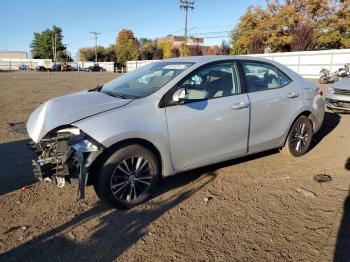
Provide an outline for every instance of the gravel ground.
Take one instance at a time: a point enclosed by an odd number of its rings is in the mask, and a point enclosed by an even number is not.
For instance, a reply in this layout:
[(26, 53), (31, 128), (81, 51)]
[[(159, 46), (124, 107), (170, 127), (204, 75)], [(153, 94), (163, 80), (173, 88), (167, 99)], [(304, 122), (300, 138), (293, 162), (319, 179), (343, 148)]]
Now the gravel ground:
[[(9, 130), (9, 124), (26, 121), (31, 111), (48, 98), (93, 87), (116, 77), (110, 73), (53, 73), (25, 72), (21, 73), (0, 73), (0, 261), (176, 261), (250, 261), (254, 260), (281, 261), (350, 261), (350, 202), (349, 197), (350, 173), (350, 115), (327, 112), (323, 127), (315, 137), (311, 151), (303, 157), (293, 158), (275, 150), (195, 170), (164, 179), (155, 197), (147, 203), (129, 210), (116, 210), (99, 202), (92, 188), (87, 188), (87, 198), (81, 202), (76, 202), (77, 189), (70, 185), (60, 189), (49, 183), (35, 183), (31, 168), (31, 154), (24, 144), (24, 137)], [(332, 177), (332, 182), (320, 183), (314, 181), (314, 175), (326, 173)]]

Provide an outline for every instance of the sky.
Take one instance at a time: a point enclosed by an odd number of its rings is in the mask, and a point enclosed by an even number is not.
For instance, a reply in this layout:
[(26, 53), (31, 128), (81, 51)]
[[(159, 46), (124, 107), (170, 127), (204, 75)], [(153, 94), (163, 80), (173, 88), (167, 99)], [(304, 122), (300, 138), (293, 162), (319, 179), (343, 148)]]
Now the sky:
[[(179, 8), (179, 0), (55, 0), (1, 0), (0, 5), (1, 14), (0, 19), (0, 50), (17, 51), (29, 51), (34, 32), (40, 32), (54, 25), (61, 27), (63, 31), (63, 42), (74, 58), (79, 48), (84, 47), (94, 46), (94, 40), (90, 32), (101, 32), (98, 36), (98, 45), (107, 46), (114, 43), (118, 32), (122, 29), (131, 29), (137, 38), (144, 37), (152, 39), (170, 34), (183, 35), (184, 29), (185, 11)], [(188, 23), (189, 35), (205, 37), (205, 45), (220, 44), (223, 39), (228, 40), (228, 31), (232, 30), (246, 10), (249, 5), (264, 5), (266, 0), (195, 0), (195, 10), (189, 10)]]

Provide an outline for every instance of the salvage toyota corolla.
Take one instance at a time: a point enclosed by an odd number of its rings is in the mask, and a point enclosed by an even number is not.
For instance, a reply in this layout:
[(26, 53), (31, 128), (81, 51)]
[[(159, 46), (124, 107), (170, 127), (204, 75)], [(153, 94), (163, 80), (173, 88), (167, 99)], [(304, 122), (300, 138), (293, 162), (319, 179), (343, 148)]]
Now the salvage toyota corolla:
[(96, 88), (51, 99), (38, 107), (32, 114), (27, 123), (27, 130), (31, 140), (31, 146), (35, 151), (37, 156), (33, 163), (34, 172), (39, 179), (51, 179), (61, 186), (67, 181), (71, 182), (76, 181), (79, 185), (80, 197), (84, 197), (84, 189), (86, 185), (93, 185), (98, 196), (116, 207), (131, 207), (148, 199), (154, 191), (160, 178), (202, 166), (274, 148), (284, 148), (292, 155), (298, 157), (308, 152), (313, 134), (320, 128), (324, 115), (324, 103), (318, 88), (288, 68), (276, 62), (259, 58), (227, 56), (203, 56), (171, 59), (152, 63)]

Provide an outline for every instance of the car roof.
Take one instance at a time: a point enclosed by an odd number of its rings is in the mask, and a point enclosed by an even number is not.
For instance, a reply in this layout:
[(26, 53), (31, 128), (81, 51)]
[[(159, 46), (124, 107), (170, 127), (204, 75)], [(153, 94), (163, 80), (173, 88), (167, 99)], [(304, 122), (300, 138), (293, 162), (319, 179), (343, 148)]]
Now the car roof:
[(197, 62), (205, 63), (219, 61), (226, 60), (230, 60), (234, 59), (239, 60), (248, 60), (266, 62), (272, 63), (272, 60), (259, 57), (251, 56), (243, 56), (223, 55), (209, 55), (207, 56), (192, 56), (184, 57), (172, 58), (162, 61), (177, 62), (188, 62), (199, 63)]

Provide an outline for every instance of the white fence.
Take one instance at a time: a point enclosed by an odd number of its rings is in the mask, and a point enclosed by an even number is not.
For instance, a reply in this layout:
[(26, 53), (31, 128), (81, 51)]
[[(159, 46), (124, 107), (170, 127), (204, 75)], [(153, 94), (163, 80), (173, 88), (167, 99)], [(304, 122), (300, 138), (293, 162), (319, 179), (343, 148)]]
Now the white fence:
[(1, 58), (0, 61), (0, 70), (7, 71), (18, 70), (19, 66), (24, 65), (28, 66), (29, 68), (34, 69), (38, 66), (45, 66), (49, 67), (52, 63), (52, 60), (50, 59), (17, 59), (5, 58)]
[[(51, 59), (19, 59), (1, 58), (0, 61), (0, 71), (9, 71), (18, 70), (21, 65), (25, 65), (34, 70), (37, 66), (43, 66), (47, 68), (48, 68), (52, 67), (53, 63)], [(97, 62), (97, 63), (89, 61), (82, 61), (80, 62), (74, 62), (68, 63), (69, 65), (82, 69), (89, 67), (89, 66), (98, 65), (103, 68), (108, 72), (114, 72), (114, 62)]]
[(350, 49), (338, 49), (334, 50), (310, 51), (279, 53), (260, 54), (250, 55), (251, 56), (262, 57), (268, 59), (276, 61), (287, 66), (301, 75), (306, 78), (318, 78), (320, 75), (320, 70), (324, 68), (328, 69), (333, 72), (340, 67), (343, 67), (345, 63), (350, 63)]
[[(251, 56), (261, 57), (273, 60), (285, 65), (293, 70), (297, 72), (306, 78), (319, 78), (321, 69), (324, 68), (334, 71), (340, 67), (343, 67), (345, 63), (350, 63), (350, 49), (338, 49), (336, 50), (308, 51), (279, 53), (259, 54), (248, 55)], [(127, 72), (134, 70), (137, 68), (150, 63), (159, 60), (146, 60), (142, 61), (127, 61)]]

